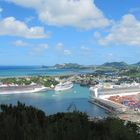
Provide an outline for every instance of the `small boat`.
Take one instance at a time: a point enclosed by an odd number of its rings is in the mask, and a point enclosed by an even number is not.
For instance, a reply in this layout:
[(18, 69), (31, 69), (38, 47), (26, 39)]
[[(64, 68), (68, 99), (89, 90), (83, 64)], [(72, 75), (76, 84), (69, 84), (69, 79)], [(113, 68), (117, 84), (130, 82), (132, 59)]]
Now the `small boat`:
[(73, 83), (68, 81), (69, 82), (60, 83), (55, 86), (55, 91), (61, 91), (71, 89), (73, 87)]

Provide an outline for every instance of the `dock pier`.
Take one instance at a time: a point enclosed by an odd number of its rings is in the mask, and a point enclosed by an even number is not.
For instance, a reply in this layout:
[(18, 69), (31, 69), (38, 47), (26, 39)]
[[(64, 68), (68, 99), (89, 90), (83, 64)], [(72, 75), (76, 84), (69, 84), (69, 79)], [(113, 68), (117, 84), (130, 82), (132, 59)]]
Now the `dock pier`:
[(134, 122), (135, 123), (140, 124), (140, 114), (136, 112), (128, 107), (118, 103), (116, 103), (112, 101), (106, 99), (102, 99), (97, 97), (92, 97), (89, 101), (89, 102), (98, 106), (104, 109), (110, 114), (112, 115), (110, 116), (116, 117), (123, 120), (128, 121)]

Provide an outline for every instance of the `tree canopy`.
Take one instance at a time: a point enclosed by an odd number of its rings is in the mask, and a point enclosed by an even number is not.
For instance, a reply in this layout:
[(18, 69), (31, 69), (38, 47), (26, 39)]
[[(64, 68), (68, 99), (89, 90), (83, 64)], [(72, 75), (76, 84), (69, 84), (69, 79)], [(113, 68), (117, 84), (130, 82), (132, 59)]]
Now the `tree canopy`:
[(47, 116), (46, 116), (44, 112), (31, 106), (26, 106), (26, 105), (19, 102), (18, 101), (17, 105), (1, 105), (0, 108), (0, 140), (139, 140), (140, 136), (138, 132), (139, 127), (135, 124), (129, 122), (126, 124), (122, 121), (118, 119), (112, 118), (107, 118), (102, 120), (96, 121), (89, 121), (86, 113), (79, 112), (77, 111), (62, 113), (58, 113), (53, 115)]

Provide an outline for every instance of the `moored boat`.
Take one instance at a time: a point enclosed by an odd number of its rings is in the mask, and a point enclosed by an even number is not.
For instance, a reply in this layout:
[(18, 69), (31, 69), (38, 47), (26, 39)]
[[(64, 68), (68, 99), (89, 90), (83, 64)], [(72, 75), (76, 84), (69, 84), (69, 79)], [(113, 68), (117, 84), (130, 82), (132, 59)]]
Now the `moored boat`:
[(68, 81), (69, 82), (63, 82), (62, 84), (62, 82), (56, 85), (55, 88), (56, 91), (61, 91), (71, 89), (73, 87), (73, 83)]

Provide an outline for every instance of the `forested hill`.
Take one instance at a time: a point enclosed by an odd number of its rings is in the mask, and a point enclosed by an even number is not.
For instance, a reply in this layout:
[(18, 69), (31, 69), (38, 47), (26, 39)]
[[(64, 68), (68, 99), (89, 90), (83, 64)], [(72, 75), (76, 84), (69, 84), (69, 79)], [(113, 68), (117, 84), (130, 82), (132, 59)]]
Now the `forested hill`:
[(88, 117), (85, 113), (77, 112), (78, 111), (63, 113), (58, 113), (54, 115), (48, 116), (46, 116), (44, 112), (35, 108), (31, 106), (25, 106), (25, 104), (18, 103), (16, 106), (8, 105), (1, 105), (0, 120), (0, 140), (139, 140), (140, 136), (138, 133), (138, 128), (136, 124), (129, 123), (125, 123), (122, 121), (117, 119), (109, 118), (95, 122), (96, 121), (88, 121)]
[(42, 68), (57, 69), (93, 69), (97, 68), (95, 69), (102, 68), (109, 68), (107, 67), (119, 69), (122, 68), (120, 69), (124, 68), (128, 68), (136, 66), (140, 66), (140, 62), (133, 64), (128, 64), (124, 62), (107, 62), (101, 65), (82, 65), (75, 63), (71, 63), (57, 64), (53, 66), (47, 66), (43, 65)]
[(108, 67), (121, 68), (123, 68), (129, 66), (127, 63), (123, 62), (114, 62), (108, 63), (109, 62), (105, 63), (102, 65), (100, 66)]
[(134, 64), (132, 65), (136, 66), (140, 66), (140, 61)]
[(44, 68), (57, 69), (86, 69), (90, 67), (91, 66), (86, 66), (75, 63), (65, 63), (63, 64), (57, 64), (53, 66), (41, 66)]

